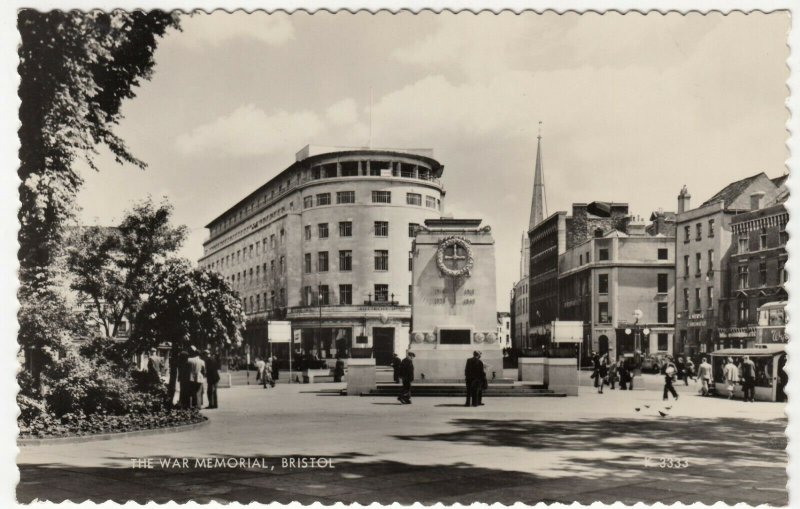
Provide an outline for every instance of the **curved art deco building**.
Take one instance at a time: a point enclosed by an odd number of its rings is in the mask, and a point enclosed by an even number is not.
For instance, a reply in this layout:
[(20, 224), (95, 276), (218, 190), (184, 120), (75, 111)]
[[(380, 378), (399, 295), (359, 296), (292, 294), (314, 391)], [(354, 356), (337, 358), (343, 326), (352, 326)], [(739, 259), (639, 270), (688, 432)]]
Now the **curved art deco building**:
[[(439, 180), (444, 169), (429, 149), (374, 149), (307, 146), (295, 155), (297, 161), (208, 224), (209, 236), (198, 266), (220, 272), (240, 295), (248, 318), (244, 341), (252, 356), (263, 355), (268, 351), (267, 320), (289, 320), (300, 342), (294, 344), (294, 351), (329, 359), (338, 354), (356, 357), (374, 356), (379, 364), (388, 363), (393, 352), (401, 355), (408, 347), (411, 313), (411, 246), (416, 227), (427, 219), (441, 217), (445, 191)], [(288, 357), (288, 344), (273, 343), (273, 352), (280, 358)]]

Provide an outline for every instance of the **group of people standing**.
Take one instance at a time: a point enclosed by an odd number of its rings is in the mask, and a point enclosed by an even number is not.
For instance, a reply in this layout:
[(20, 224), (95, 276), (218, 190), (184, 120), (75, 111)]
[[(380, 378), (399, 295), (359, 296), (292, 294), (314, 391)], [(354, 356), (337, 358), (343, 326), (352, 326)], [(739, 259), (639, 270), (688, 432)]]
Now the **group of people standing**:
[[(472, 357), (466, 361), (465, 372), (465, 380), (467, 392), (465, 406), (482, 406), (483, 391), (488, 387), (488, 383), (485, 364), (481, 360), (481, 351), (474, 351)], [(415, 354), (409, 351), (402, 360), (394, 353), (391, 363), (395, 383), (401, 383), (401, 389), (397, 399), (402, 404), (411, 404), (411, 386), (414, 379), (414, 368), (413, 361)]]
[(736, 384), (741, 382), (743, 393), (743, 400), (746, 402), (755, 402), (756, 365), (746, 354), (742, 359), (738, 366), (732, 357), (727, 357), (727, 362), (723, 369), (723, 379), (729, 394), (728, 398), (732, 399), (734, 395), (734, 389)]
[(591, 377), (594, 381), (594, 386), (601, 395), (603, 392), (604, 386), (608, 385), (613, 391), (618, 381), (620, 390), (633, 390), (633, 374), (632, 370), (626, 362), (624, 356), (619, 356), (618, 360), (609, 360), (608, 352), (601, 355), (596, 352), (592, 352), (591, 356), (592, 366), (592, 373)]
[(255, 363), (256, 371), (256, 382), (261, 383), (263, 388), (267, 388), (274, 387), (279, 377), (279, 370), (277, 357), (273, 356), (269, 356), (265, 359), (261, 359), (260, 357), (256, 357)]
[[(218, 408), (217, 387), (220, 379), (219, 370), (219, 364), (207, 348), (201, 352), (193, 344), (188, 350), (184, 350), (178, 353), (175, 368), (179, 386), (178, 407), (183, 408), (202, 408), (205, 393), (208, 399), (206, 408), (213, 409)], [(175, 388), (171, 387), (169, 393), (170, 403), (174, 398)]]

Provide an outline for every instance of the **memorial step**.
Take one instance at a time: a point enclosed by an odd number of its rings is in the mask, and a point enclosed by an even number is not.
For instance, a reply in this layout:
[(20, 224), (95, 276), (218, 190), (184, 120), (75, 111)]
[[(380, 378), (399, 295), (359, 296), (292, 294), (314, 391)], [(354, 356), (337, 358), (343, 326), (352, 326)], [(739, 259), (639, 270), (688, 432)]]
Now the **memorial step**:
[[(491, 385), (483, 392), (486, 397), (565, 397), (564, 393), (557, 393), (540, 385), (528, 384), (517, 384), (513, 385)], [(465, 397), (467, 392), (465, 387), (460, 384), (417, 384), (412, 387), (412, 396), (427, 397)], [(401, 388), (400, 384), (380, 384), (366, 395), (371, 396), (397, 396)]]

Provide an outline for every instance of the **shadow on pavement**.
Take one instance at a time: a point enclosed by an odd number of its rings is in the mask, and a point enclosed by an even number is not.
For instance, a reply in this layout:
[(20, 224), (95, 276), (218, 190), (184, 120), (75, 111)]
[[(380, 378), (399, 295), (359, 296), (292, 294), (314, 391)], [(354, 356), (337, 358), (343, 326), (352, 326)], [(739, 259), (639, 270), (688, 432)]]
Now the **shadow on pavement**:
[[(53, 501), (102, 501), (209, 502), (315, 502), (446, 503), (579, 502), (589, 504), (595, 501), (632, 503), (715, 502), (788, 505), (784, 427), (787, 420), (755, 421), (736, 419), (668, 419), (651, 421), (614, 419), (563, 421), (504, 421), (488, 419), (453, 419), (453, 432), (396, 436), (404, 453), (419, 450), (418, 464), (376, 458), (355, 451), (330, 458), (334, 468), (309, 462), (301, 469), (302, 457), (254, 456), (245, 460), (220, 454), (202, 459), (211, 463), (161, 464), (158, 456), (152, 456), (153, 469), (131, 469), (130, 458), (106, 458), (109, 466), (88, 467), (54, 464), (20, 465), (21, 479), (16, 492), (20, 502), (27, 503), (35, 499)], [(496, 448), (501, 458), (508, 447), (529, 455), (529, 461), (511, 462), (503, 470), (476, 466), (487, 453), (483, 448), (473, 462), (436, 463), (435, 454), (427, 453), (424, 442), (442, 441)], [(644, 466), (645, 458), (690, 458), (686, 468), (660, 468), (657, 463)]]

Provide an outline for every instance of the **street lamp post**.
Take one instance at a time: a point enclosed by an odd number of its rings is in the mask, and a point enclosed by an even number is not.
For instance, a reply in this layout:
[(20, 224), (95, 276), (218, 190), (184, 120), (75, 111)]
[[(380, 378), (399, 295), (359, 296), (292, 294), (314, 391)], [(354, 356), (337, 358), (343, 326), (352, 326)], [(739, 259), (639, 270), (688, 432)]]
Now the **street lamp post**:
[(633, 334), (634, 340), (634, 358), (635, 368), (639, 375), (641, 372), (642, 351), (641, 336), (642, 332), (648, 337), (650, 333), (650, 329), (646, 327), (642, 327), (639, 322), (643, 315), (642, 311), (640, 309), (636, 309), (633, 314), (635, 319), (633, 326), (625, 329), (626, 336)]

